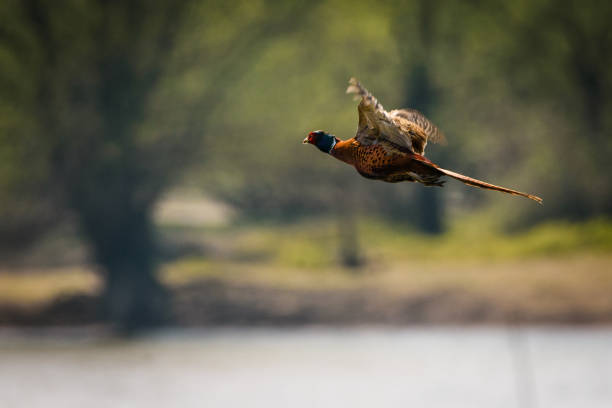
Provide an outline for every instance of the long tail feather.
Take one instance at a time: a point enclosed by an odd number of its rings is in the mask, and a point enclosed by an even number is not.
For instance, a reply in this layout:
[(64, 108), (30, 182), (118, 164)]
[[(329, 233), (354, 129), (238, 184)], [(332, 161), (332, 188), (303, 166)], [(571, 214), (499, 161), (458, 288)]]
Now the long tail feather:
[(451, 171), (437, 167), (437, 169), (443, 173), (448, 176), (456, 179), (468, 185), (485, 189), (489, 189), (506, 193), (514, 195), (522, 196), (533, 200), (542, 205), (542, 200), (540, 197), (522, 192), (503, 187), (498, 186), (465, 176), (461, 174)]

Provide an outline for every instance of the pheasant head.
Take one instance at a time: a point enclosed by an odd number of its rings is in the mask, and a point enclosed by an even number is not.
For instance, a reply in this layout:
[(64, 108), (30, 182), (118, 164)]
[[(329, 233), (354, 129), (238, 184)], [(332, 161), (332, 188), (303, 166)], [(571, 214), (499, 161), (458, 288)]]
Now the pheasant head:
[(321, 130), (317, 130), (309, 133), (308, 135), (303, 141), (304, 144), (312, 144), (316, 146), (320, 150), (325, 153), (330, 153), (333, 148), (338, 141), (336, 137)]

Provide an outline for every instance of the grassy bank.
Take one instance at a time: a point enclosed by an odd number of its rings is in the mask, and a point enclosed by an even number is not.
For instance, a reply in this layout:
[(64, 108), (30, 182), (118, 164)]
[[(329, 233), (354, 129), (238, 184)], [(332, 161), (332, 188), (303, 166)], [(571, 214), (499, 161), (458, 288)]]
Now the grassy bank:
[[(174, 248), (174, 258), (163, 263), (160, 272), (162, 280), (178, 293), (192, 287), (189, 299), (214, 298), (216, 293), (209, 284), (199, 295), (196, 289), (203, 282), (212, 282), (225, 288), (238, 288), (233, 293), (242, 293), (250, 299), (236, 298), (245, 310), (256, 304), (271, 312), (286, 307), (270, 298), (277, 296), (292, 298), (294, 308), (314, 297), (325, 303), (326, 296), (339, 298), (350, 293), (351, 301), (367, 297), (369, 309), (381, 311), (415, 299), (447, 299), (438, 303), (461, 314), (461, 305), (492, 311), (487, 319), (518, 314), (543, 320), (583, 319), (587, 321), (609, 321), (612, 316), (612, 222), (604, 220), (578, 224), (556, 223), (541, 225), (525, 232), (509, 235), (469, 220), (458, 222), (444, 235), (435, 237), (419, 235), (403, 227), (374, 220), (360, 222), (358, 245), (366, 263), (360, 268), (352, 269), (339, 266), (338, 226), (331, 220), (312, 220), (290, 225), (244, 225), (236, 227), (186, 229), (166, 227), (161, 230), (161, 235), (168, 248)], [(2, 304), (23, 307), (41, 306), (60, 296), (99, 293), (102, 284), (89, 266), (77, 267), (34, 268), (22, 273), (0, 272), (0, 297)], [(226, 296), (223, 301), (233, 301)]]

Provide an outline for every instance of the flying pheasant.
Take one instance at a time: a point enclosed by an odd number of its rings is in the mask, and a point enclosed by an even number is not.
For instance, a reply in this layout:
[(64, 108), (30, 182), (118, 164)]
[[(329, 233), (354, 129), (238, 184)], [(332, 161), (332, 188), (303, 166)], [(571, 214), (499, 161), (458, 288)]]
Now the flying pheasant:
[(448, 176), (456, 179), (468, 185), (525, 197), (542, 203), (542, 199), (536, 196), (491, 184), (444, 169), (424, 157), (424, 150), (428, 141), (437, 142), (445, 142), (444, 134), (420, 112), (410, 109), (400, 109), (387, 112), (374, 96), (363, 87), (355, 78), (351, 78), (346, 93), (355, 94), (360, 101), (358, 108), (359, 119), (356, 137), (343, 141), (321, 130), (310, 132), (302, 142), (315, 145), (319, 150), (353, 166), (363, 177), (390, 182), (399, 182), (404, 181), (419, 182), (427, 186), (442, 186), (444, 182), (441, 177)]

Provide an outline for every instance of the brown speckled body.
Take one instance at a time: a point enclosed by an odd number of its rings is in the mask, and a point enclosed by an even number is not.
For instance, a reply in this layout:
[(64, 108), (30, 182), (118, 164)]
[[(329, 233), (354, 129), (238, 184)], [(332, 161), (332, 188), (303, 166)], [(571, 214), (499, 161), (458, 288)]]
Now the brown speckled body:
[(441, 185), (439, 178), (444, 175), (435, 165), (424, 157), (413, 153), (401, 151), (389, 151), (381, 144), (363, 145), (353, 138), (345, 141), (338, 141), (330, 153), (334, 157), (351, 165), (364, 177), (389, 182), (412, 181), (419, 181), (427, 185)]

